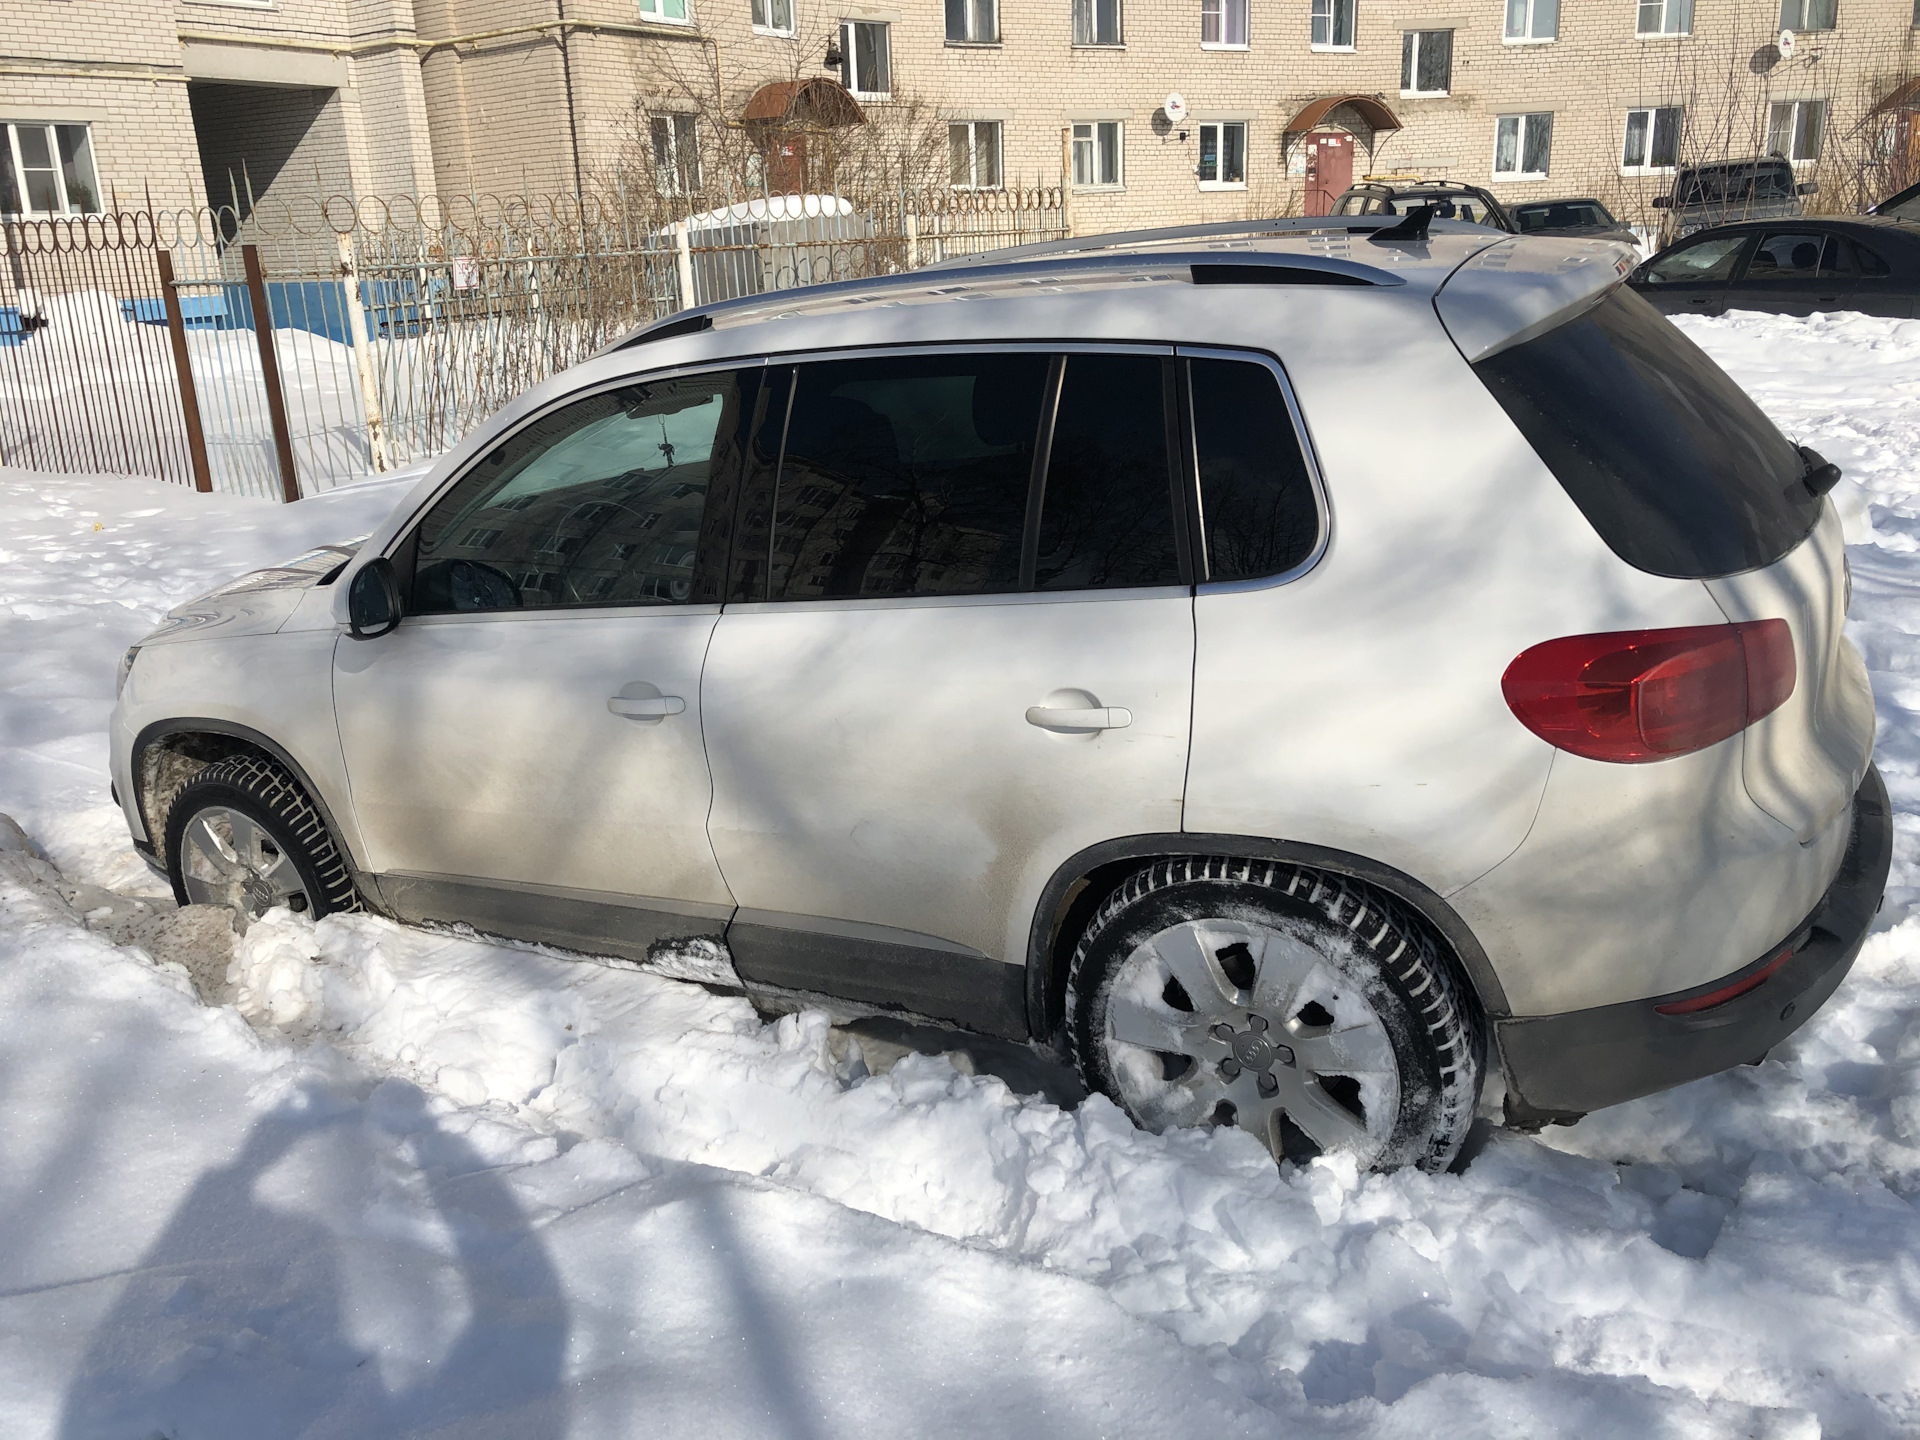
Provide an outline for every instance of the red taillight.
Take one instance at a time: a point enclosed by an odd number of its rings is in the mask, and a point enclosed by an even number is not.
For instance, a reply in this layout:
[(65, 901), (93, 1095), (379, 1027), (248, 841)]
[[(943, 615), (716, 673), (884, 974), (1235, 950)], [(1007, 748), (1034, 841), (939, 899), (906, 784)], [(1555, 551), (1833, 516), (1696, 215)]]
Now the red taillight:
[(1796, 678), (1791, 632), (1783, 619), (1717, 625), (1568, 636), (1534, 645), (1515, 658), (1503, 676), (1502, 689), (1510, 709), (1529, 729), (1555, 746), (1589, 758), (1618, 763), (1644, 763), (1694, 751), (1728, 738), (1780, 706), (1792, 693)]
[(1668, 1015), (1692, 1014), (1722, 1005), (1758, 987), (1786, 964), (1794, 955), (1794, 950), (1788, 946), (1760, 969), (1709, 993), (1655, 1007), (1657, 1013)]

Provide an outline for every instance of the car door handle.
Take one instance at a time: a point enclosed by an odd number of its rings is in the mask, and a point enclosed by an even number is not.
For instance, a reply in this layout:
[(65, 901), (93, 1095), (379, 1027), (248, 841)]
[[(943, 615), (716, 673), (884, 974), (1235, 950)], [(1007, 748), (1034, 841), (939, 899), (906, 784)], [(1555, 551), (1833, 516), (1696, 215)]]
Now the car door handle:
[(1025, 715), (1028, 723), (1037, 727), (1060, 730), (1090, 731), (1124, 728), (1130, 725), (1133, 718), (1130, 711), (1121, 707), (1065, 708), (1035, 706), (1027, 709)]
[(607, 708), (612, 714), (635, 720), (659, 720), (669, 716), (683, 713), (686, 707), (684, 699), (677, 696), (661, 696), (630, 698), (616, 696), (607, 700)]

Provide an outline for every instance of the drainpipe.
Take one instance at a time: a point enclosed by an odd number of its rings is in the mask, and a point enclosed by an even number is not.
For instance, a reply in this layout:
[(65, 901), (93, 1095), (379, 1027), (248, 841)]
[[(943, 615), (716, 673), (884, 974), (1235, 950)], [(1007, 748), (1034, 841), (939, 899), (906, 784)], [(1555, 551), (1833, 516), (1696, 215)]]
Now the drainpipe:
[(563, 0), (555, 0), (559, 35), (573, 172), (577, 199), (584, 201), (584, 194), (570, 62), (570, 49)]

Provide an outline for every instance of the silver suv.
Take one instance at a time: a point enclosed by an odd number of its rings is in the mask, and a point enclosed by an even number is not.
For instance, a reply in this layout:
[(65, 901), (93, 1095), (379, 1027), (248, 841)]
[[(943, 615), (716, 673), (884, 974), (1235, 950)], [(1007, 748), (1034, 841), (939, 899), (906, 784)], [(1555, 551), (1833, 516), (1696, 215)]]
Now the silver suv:
[(114, 723), (113, 775), (136, 843), (168, 871), (181, 902), (377, 911), (646, 964), (783, 1005), (901, 1013), (1057, 1048), (1144, 1126), (1241, 1125), (1285, 1158), (1342, 1150), (1373, 1166), (1452, 1164), (1487, 1091), (1519, 1125), (1572, 1116), (1760, 1056), (1807, 1019), (1845, 975), (1882, 895), (1891, 835), (1864, 664), (1842, 636), (1846, 583), (1830, 466), (1788, 442), (1721, 370), (1620, 281), (1630, 257), (1610, 242), (1531, 241), (1415, 216), (1368, 226), (1350, 217), (1072, 241), (925, 272), (730, 303), (670, 320), (534, 389), (464, 441), (358, 549), (321, 552), (184, 605), (129, 657)]
[(1796, 182), (1790, 161), (1777, 156), (1685, 166), (1677, 171), (1672, 192), (1653, 198), (1653, 207), (1669, 212), (1660, 229), (1658, 249), (1702, 229), (1736, 221), (1796, 217), (1802, 214), (1801, 197), (1817, 193), (1817, 182)]

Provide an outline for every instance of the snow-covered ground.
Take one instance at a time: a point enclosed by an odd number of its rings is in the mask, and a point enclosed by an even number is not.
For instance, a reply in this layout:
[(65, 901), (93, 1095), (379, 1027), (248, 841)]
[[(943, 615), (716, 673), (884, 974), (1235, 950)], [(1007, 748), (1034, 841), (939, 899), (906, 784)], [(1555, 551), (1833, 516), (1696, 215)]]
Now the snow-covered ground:
[(862, 1047), (815, 1015), (763, 1024), (746, 1003), (672, 980), (396, 928), (372, 917), (263, 921), (224, 959), (207, 931), (83, 887), (154, 892), (106, 795), (104, 726), (118, 654), (172, 602), (247, 568), (367, 530), (397, 491), (390, 481), (283, 507), (137, 482), (0, 474), (0, 800), (59, 868), (0, 838), (0, 1435), (189, 1440), (393, 1436), (917, 1436), (1896, 1437), (1920, 1426), (1920, 610), (1920, 322), (1739, 316), (1687, 324), (1790, 433), (1846, 467), (1856, 639), (1873, 669), (1881, 716), (1880, 762), (1900, 815), (1892, 894), (1859, 964), (1828, 1009), (1766, 1062), (1533, 1137), (1497, 1134), (1463, 1176), (1361, 1175), (1336, 1162), (1278, 1171), (1242, 1133), (1141, 1135), (1100, 1098), (1067, 1110), (954, 1059)]

